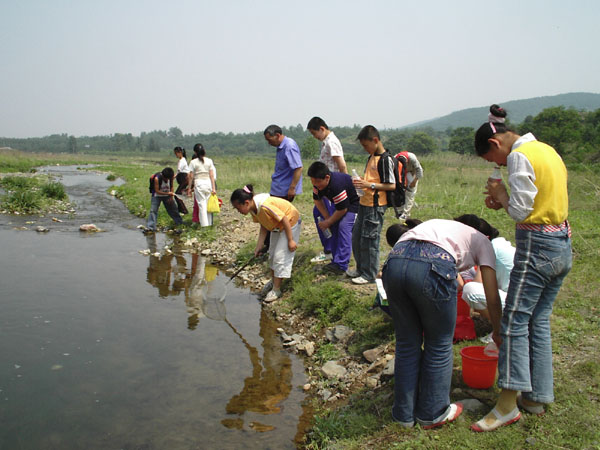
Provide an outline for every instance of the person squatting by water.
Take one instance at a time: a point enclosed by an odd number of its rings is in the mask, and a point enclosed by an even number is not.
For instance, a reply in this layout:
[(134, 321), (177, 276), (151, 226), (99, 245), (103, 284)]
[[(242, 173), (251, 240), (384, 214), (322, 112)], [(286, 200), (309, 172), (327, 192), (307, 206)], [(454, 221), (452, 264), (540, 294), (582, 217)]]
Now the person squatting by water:
[(264, 302), (271, 302), (281, 297), (281, 286), (283, 278), (290, 278), (294, 258), (301, 231), (301, 219), (298, 211), (289, 201), (264, 193), (254, 195), (252, 185), (247, 185), (240, 189), (236, 189), (232, 194), (230, 199), (232, 206), (244, 215), (251, 214), (254, 222), (260, 223), (260, 229), (254, 255), (258, 256), (263, 250), (266, 234), (271, 231), (271, 244), (269, 248), (269, 264), (272, 274), (272, 289), (265, 295)]
[(483, 283), (493, 329), (493, 338), (498, 344), (501, 310), (495, 272), (495, 257), (492, 245), (487, 237), (473, 228), (456, 221), (434, 219), (424, 222), (409, 220), (409, 224), (396, 224), (389, 228), (386, 234), (388, 241), (393, 247), (382, 269), (382, 281), (388, 297), (389, 309), (394, 324), (396, 340), (395, 358), (393, 419), (406, 427), (412, 427), (417, 421), (424, 429), (434, 428), (455, 420), (461, 413), (464, 406), (460, 403), (450, 403), (450, 391), (453, 365), (453, 341), (457, 310), (457, 279), (458, 271), (477, 265), (481, 268)]
[[(177, 171), (175, 176), (178, 184), (175, 194), (180, 195), (185, 191), (187, 192), (188, 180), (188, 174), (190, 170), (187, 162), (185, 149), (179, 146), (174, 148), (174, 153), (178, 160)], [(175, 199), (177, 203), (180, 214), (187, 214), (188, 212), (187, 208), (182, 200), (176, 196)]]
[(554, 401), (550, 317), (554, 300), (572, 265), (570, 226), (567, 220), (568, 212), (567, 171), (562, 159), (552, 147), (539, 141), (530, 133), (520, 136), (505, 126), (506, 111), (497, 105), (491, 105), (488, 120), (477, 131), (475, 137), (475, 150), (479, 156), (500, 166), (507, 166), (510, 195), (501, 180), (488, 179), (485, 202), (487, 207), (495, 210), (503, 208), (516, 223), (516, 252), (502, 318), (498, 366), (498, 385), (502, 390), (493, 410), (471, 427), (475, 431), (491, 431), (519, 420), (521, 416), (519, 408), (537, 415), (545, 413), (544, 405)]
[(147, 233), (156, 232), (158, 210), (161, 203), (163, 203), (169, 215), (174, 221), (177, 226), (182, 225), (183, 221), (178, 211), (177, 205), (173, 199), (174, 193), (173, 188), (174, 172), (172, 168), (166, 167), (160, 172), (155, 173), (151, 178), (150, 184), (151, 202), (151, 206), (146, 228), (143, 232)]
[[(307, 125), (307, 129), (313, 137), (320, 141), (320, 162), (324, 163), (330, 172), (348, 173), (341, 143), (334, 133), (328, 127), (325, 121), (319, 117), (312, 117)], [(325, 219), (317, 206), (313, 207), (313, 214), (318, 233), (324, 250), (310, 261), (314, 263), (328, 261), (332, 260), (332, 241), (324, 235), (322, 230), (319, 225), (319, 222)], [(321, 198), (324, 207), (330, 216), (334, 214), (335, 210), (334, 204), (326, 196)]]
[[(348, 267), (352, 251), (352, 230), (354, 225), (359, 204), (359, 198), (354, 187), (351, 176), (345, 173), (331, 172), (323, 162), (318, 161), (309, 166), (308, 173), (313, 185), (313, 200), (316, 208), (319, 212), (321, 220), (317, 221), (317, 228), (322, 236), (329, 230), (329, 236), (326, 241), (329, 248), (332, 252), (332, 262), (324, 266), (323, 270), (336, 274), (344, 274)], [(333, 213), (328, 209), (325, 203), (326, 199), (333, 208)]]
[[(365, 192), (361, 197), (357, 216), (352, 236), (352, 248), (356, 265), (356, 272), (348, 272), (354, 284), (362, 284), (373, 283), (379, 270), (379, 247), (381, 230), (383, 225), (384, 215), (388, 205), (385, 191), (395, 190), (395, 177), (392, 156), (384, 149), (379, 133), (375, 127), (368, 125), (361, 130), (357, 138), (364, 149), (369, 155), (365, 169), (364, 178), (353, 179), (353, 183), (356, 189), (361, 189)], [(379, 177), (378, 162), (383, 157), (383, 178)]]
[(194, 199), (198, 206), (198, 220), (193, 219), (194, 222), (199, 222), (201, 227), (209, 226), (212, 224), (208, 217), (207, 208), (207, 201), (211, 194), (216, 194), (216, 189), (214, 175), (214, 165), (212, 160), (206, 156), (205, 148), (200, 143), (196, 143), (193, 148), (196, 158), (191, 161), (189, 165), (188, 184), (187, 193), (191, 196), (191, 189), (194, 188)]

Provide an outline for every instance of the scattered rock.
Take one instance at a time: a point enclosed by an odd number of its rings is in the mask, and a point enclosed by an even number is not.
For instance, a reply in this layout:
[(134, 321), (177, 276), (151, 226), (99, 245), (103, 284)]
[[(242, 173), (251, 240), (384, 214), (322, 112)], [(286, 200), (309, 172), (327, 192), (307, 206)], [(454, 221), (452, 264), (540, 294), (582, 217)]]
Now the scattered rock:
[(533, 446), (534, 445), (537, 443), (537, 439), (533, 437), (529, 437), (525, 439), (526, 443)]
[(311, 389), (311, 384), (309, 383), (307, 383), (303, 385), (303, 390), (306, 391), (307, 391)]
[(321, 369), (324, 376), (329, 379), (334, 378), (343, 378), (347, 372), (346, 368), (338, 364), (334, 361), (328, 361)]
[(468, 412), (475, 413), (484, 412), (482, 411), (487, 409), (485, 404), (478, 400), (473, 398), (469, 398), (471, 399), (464, 399), (459, 401), (463, 404), (463, 406), (464, 410)]
[(314, 354), (315, 350), (315, 347), (313, 342), (309, 341), (307, 341), (305, 345), (305, 346), (304, 350), (308, 357), (310, 357)]
[(349, 327), (342, 325), (337, 325), (334, 329), (334, 336), (337, 340), (338, 341), (343, 341), (349, 337), (352, 333), (352, 331)]
[(326, 402), (332, 395), (332, 393), (331, 391), (327, 389), (322, 389), (324, 390), (319, 391), (319, 393), (324, 401)]
[(389, 359), (386, 364), (383, 370), (382, 375), (387, 376), (393, 376), (394, 372), (395, 358), (392, 357), (392, 359)]
[(201, 251), (201, 255), (204, 256), (209, 256), (211, 253), (211, 249), (205, 249)]
[(96, 232), (100, 231), (95, 224), (82, 224), (81, 226), (80, 224), (79, 230), (83, 232)]
[(45, 227), (41, 226), (37, 226), (36, 229), (37, 232), (42, 233), (49, 232), (49, 229)]
[(379, 381), (377, 377), (373, 376), (368, 376), (365, 381), (365, 385), (369, 388), (375, 388), (378, 384)]
[(363, 357), (370, 363), (372, 363), (378, 359), (382, 354), (383, 353), (383, 349), (379, 348), (372, 348), (374, 349), (365, 350), (363, 353)]

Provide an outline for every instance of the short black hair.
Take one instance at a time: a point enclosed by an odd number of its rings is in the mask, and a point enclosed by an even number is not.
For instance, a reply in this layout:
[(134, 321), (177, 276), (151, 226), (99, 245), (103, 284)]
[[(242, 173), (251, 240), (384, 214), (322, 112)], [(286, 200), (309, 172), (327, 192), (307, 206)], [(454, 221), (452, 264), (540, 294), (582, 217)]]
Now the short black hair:
[(283, 135), (283, 131), (282, 128), (277, 125), (273, 124), (271, 125), (270, 125), (264, 130), (263, 135), (276, 136), (274, 135), (279, 134)]
[(357, 137), (357, 140), (367, 140), (371, 141), (375, 138), (381, 139), (378, 131), (375, 127), (371, 125), (366, 125), (368, 126), (363, 127), (359, 133)]
[(319, 127), (324, 127), (325, 129), (329, 129), (325, 121), (321, 118), (317, 116), (316, 116), (311, 119), (310, 120), (307, 125), (307, 129), (317, 131), (321, 128)]
[(404, 224), (398, 223), (390, 226), (386, 231), (386, 240), (389, 246), (393, 248), (402, 235), (411, 229), (422, 223), (422, 221), (418, 219), (407, 219)]
[(252, 184), (247, 184), (242, 188), (234, 190), (231, 195), (230, 200), (231, 204), (235, 203), (240, 204), (252, 199), (254, 194), (253, 192), (253, 188)]
[(331, 174), (331, 172), (327, 165), (320, 161), (315, 161), (317, 162), (312, 163), (308, 170), (308, 176), (312, 178), (323, 179), (327, 176)]
[(174, 176), (174, 172), (172, 168), (170, 167), (165, 167), (161, 172), (162, 176), (167, 179), (172, 179)]

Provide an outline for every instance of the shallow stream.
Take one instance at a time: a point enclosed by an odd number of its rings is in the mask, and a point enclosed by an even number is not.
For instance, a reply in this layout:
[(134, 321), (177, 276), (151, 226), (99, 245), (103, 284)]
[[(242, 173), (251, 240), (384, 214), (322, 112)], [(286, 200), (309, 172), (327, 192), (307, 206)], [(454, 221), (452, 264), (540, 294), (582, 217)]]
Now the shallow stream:
[[(0, 215), (0, 424), (0, 448), (45, 449), (97, 449), (293, 448), (302, 435), (309, 415), (301, 407), (304, 397), (300, 387), (306, 381), (301, 360), (283, 349), (273, 321), (262, 311), (255, 294), (238, 288), (200, 256), (181, 252), (176, 244), (171, 255), (163, 248), (175, 238), (162, 234), (146, 237), (135, 227), (143, 221), (130, 215), (120, 201), (105, 193), (110, 184), (103, 175), (80, 171), (73, 167), (54, 167), (45, 169), (60, 177), (76, 210), (75, 216), (55, 216), (63, 222), (54, 222), (51, 218)], [(81, 223), (94, 223), (105, 232), (91, 234), (79, 232)], [(139, 254), (144, 248), (161, 254), (157, 256)], [(36, 233), (38, 224), (51, 229), (46, 233)]]

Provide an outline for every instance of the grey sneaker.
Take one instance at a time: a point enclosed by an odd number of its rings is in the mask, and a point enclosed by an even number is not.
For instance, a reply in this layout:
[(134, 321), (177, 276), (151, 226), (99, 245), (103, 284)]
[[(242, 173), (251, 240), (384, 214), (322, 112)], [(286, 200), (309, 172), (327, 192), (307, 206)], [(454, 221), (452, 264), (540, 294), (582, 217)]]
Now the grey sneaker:
[(270, 303), (276, 300), (280, 297), (281, 297), (281, 292), (277, 292), (274, 290), (272, 290), (268, 292), (263, 301), (266, 303)]
[(263, 288), (261, 289), (260, 294), (261, 297), (264, 297), (272, 290), (273, 286), (273, 282), (272, 280), (268, 282), (267, 282)]
[(345, 272), (347, 276), (351, 278), (355, 278), (359, 276), (360, 275), (357, 270), (351, 269), (349, 269)]

